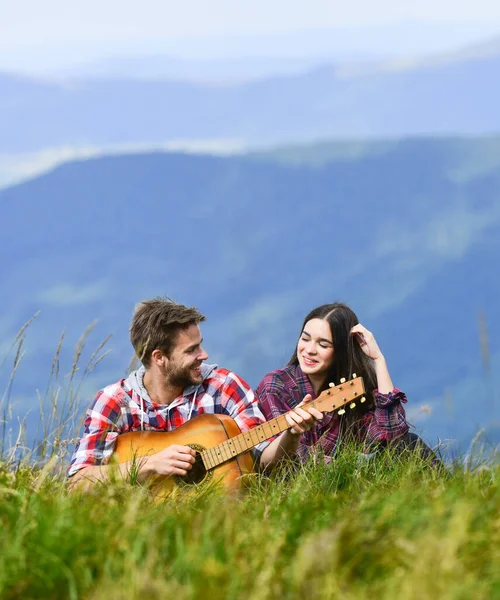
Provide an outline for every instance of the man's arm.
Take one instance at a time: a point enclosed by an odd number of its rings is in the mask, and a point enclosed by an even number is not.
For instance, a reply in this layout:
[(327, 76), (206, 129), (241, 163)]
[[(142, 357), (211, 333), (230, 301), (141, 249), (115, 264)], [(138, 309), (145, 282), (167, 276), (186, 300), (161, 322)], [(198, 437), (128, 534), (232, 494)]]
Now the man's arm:
[(68, 485), (69, 490), (73, 491), (78, 489), (84, 491), (90, 491), (96, 483), (109, 481), (119, 475), (123, 480), (129, 476), (131, 463), (127, 462), (128, 463), (86, 466), (79, 469), (70, 479)]
[(78, 444), (72, 457), (67, 477), (74, 478), (80, 470), (107, 464), (115, 448), (117, 436), (123, 432), (123, 420), (121, 409), (120, 388), (109, 387), (98, 392), (93, 403), (87, 411), (84, 423), (84, 434)]
[(137, 482), (142, 483), (152, 476), (157, 475), (167, 476), (176, 475), (185, 476), (195, 462), (195, 451), (188, 446), (172, 445), (165, 449), (152, 455), (140, 458), (135, 461), (128, 461), (120, 464), (116, 463), (104, 465), (86, 466), (79, 469), (71, 479), (69, 486), (71, 490), (79, 489), (85, 491), (90, 490), (96, 483), (110, 481), (117, 477), (125, 480), (133, 475)]
[(133, 461), (120, 464), (108, 464), (114, 451), (117, 437), (122, 433), (124, 428), (123, 424), (121, 392), (119, 387), (111, 388), (99, 391), (94, 402), (87, 412), (84, 434), (73, 455), (68, 475), (70, 479), (69, 489), (89, 489), (98, 482), (110, 481), (114, 477), (118, 476), (125, 480), (131, 474), (140, 482), (155, 474), (162, 475), (185, 475), (195, 461), (193, 450), (187, 446), (173, 445), (156, 454)]

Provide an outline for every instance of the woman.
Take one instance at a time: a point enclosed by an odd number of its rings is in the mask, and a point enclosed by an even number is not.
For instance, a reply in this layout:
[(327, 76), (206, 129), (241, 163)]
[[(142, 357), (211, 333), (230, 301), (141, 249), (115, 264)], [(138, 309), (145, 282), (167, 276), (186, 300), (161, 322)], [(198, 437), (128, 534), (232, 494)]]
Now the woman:
[(336, 413), (321, 415), (311, 408), (315, 423), (312, 429), (307, 422), (297, 422), (291, 431), (299, 436), (296, 452), (302, 461), (306, 460), (312, 448), (319, 450), (326, 456), (333, 456), (340, 439), (345, 440), (348, 435), (359, 441), (364, 441), (367, 449), (378, 443), (384, 444), (398, 438), (413, 446), (417, 442), (420, 448), (426, 447), (417, 436), (408, 433), (409, 428), (402, 405), (407, 402), (405, 393), (394, 387), (383, 355), (372, 333), (360, 324), (354, 312), (346, 304), (334, 303), (317, 307), (308, 314), (304, 321), (294, 354), (286, 367), (267, 374), (255, 390), (265, 416), (268, 420), (298, 407), (304, 402), (316, 397), (332, 383), (338, 384), (341, 378), (351, 379), (353, 374), (363, 377), (366, 389), (366, 404), (356, 403), (357, 407), (341, 416)]

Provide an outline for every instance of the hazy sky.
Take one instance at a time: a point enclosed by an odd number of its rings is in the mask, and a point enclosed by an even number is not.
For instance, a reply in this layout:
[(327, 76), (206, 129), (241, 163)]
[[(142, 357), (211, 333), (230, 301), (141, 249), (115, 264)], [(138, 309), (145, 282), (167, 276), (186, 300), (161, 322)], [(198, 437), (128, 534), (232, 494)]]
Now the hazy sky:
[(390, 0), (250, 0), (88, 0), (0, 0), (0, 68), (24, 66), (35, 67), (50, 63), (61, 65), (76, 60), (86, 60), (112, 53), (159, 51), (171, 51), (174, 39), (257, 34), (276, 34), (294, 31), (359, 26), (378, 26), (397, 22), (419, 20), (434, 22), (460, 23), (461, 31), (470, 30), (471, 37), (479, 37), (483, 29), (486, 37), (496, 25), (500, 29), (500, 0), (494, 0)]

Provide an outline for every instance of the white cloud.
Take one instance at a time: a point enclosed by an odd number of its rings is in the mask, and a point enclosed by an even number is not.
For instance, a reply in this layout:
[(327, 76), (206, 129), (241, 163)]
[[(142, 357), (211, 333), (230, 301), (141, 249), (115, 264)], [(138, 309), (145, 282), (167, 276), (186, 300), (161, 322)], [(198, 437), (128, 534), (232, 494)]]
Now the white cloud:
[(51, 306), (64, 307), (78, 305), (100, 300), (105, 297), (108, 292), (106, 281), (101, 281), (85, 285), (77, 285), (70, 283), (61, 283), (55, 286), (49, 288), (40, 293), (38, 298), (42, 302)]

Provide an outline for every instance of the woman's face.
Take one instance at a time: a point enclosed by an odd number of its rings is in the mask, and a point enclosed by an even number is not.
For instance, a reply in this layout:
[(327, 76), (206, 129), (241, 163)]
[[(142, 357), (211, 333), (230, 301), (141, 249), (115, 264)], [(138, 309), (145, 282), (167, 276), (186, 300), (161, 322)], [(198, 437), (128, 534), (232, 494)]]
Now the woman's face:
[(315, 318), (306, 323), (299, 339), (297, 346), (297, 353), (299, 364), (303, 372), (311, 378), (325, 377), (334, 362), (334, 349), (332, 337), (328, 322), (321, 319)]

